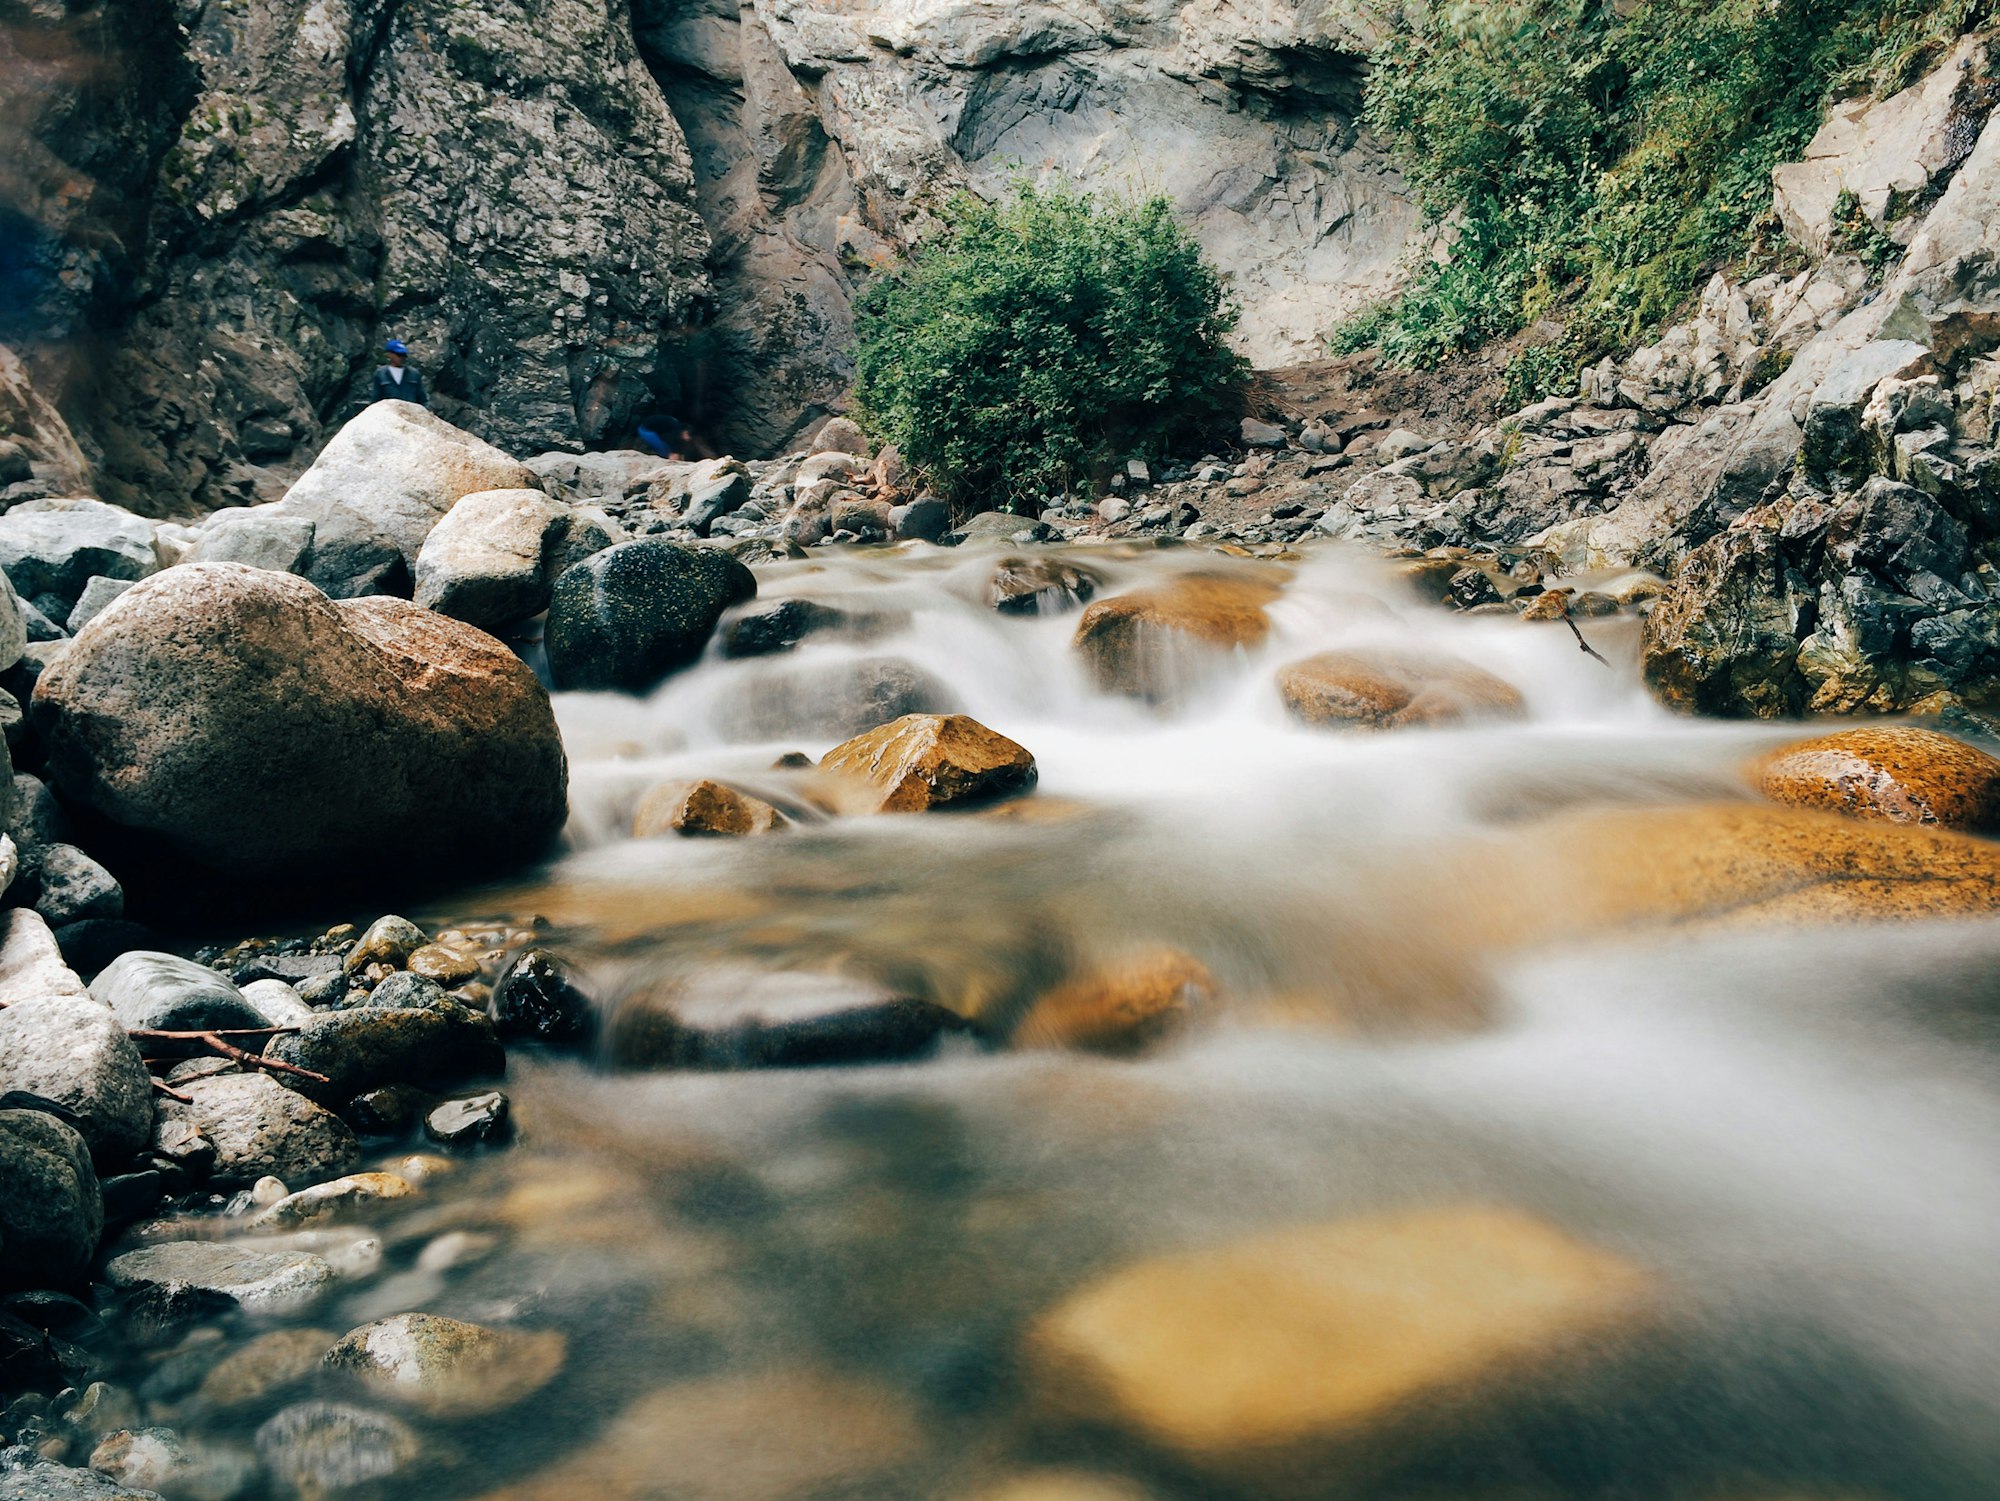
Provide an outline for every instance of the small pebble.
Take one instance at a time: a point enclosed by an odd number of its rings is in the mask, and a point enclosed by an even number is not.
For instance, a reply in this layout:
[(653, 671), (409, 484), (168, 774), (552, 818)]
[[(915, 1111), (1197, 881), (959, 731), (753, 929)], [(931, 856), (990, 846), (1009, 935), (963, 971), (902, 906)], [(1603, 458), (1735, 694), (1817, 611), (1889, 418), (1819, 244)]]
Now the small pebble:
[(476, 1095), (444, 1101), (425, 1116), (425, 1134), (440, 1144), (456, 1148), (506, 1141), (512, 1130), (508, 1098), (500, 1091), (487, 1091)]

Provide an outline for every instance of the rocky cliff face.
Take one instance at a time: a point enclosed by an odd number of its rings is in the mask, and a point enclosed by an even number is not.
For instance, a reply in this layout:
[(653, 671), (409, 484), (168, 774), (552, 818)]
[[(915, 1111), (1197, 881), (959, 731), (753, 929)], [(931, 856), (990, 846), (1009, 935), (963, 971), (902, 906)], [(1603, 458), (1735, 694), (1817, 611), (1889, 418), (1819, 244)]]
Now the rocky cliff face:
[(1315, 5), (1112, 3), (1071, 7), (907, 0), (820, 9), (790, 0), (496, 0), (276, 0), (74, 5), (0, 0), (0, 47), (30, 86), (12, 91), (1, 127), (26, 145), (4, 190), (31, 251), (13, 268), (23, 312), (2, 331), (78, 431), (105, 495), (152, 513), (273, 497), (361, 397), (384, 332), (411, 342), (442, 414), (518, 451), (589, 446), (624, 436), (639, 408), (664, 404), (700, 417), (719, 447), (773, 452), (842, 400), (853, 295), (862, 278), (928, 233), (953, 191), (1003, 192), (1011, 178), (1057, 172), (1107, 192), (1167, 192), (1190, 216), (1242, 299), (1244, 349), (1266, 365), (1309, 352), (1328, 325), (1387, 288), (1415, 223), (1393, 172), (1353, 126), (1365, 41), (1336, 29)]

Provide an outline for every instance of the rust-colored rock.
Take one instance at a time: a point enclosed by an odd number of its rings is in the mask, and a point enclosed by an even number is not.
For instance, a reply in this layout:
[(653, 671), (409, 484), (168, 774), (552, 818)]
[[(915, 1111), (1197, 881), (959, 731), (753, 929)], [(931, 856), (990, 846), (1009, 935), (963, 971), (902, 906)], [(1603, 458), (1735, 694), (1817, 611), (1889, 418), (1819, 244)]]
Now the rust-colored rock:
[(1191, 575), (1160, 586), (1133, 591), (1097, 601), (1084, 611), (1073, 643), (1101, 690), (1164, 703), (1211, 676), (1232, 652), (1261, 645), (1271, 629), (1265, 607), (1281, 593), (1277, 585), (1263, 578)]
[(1329, 1472), (1348, 1480), (1425, 1452), (1443, 1425), (1505, 1410), (1528, 1387), (1559, 1390), (1608, 1352), (1651, 1332), (1659, 1321), (1654, 1281), (1639, 1268), (1516, 1210), (1468, 1205), (1374, 1214), (1269, 1232), (1213, 1248), (1164, 1256), (1118, 1269), (1077, 1291), (1031, 1326), (1026, 1349), (1031, 1395), (1049, 1418), (1118, 1431), (1245, 1492), (1320, 1495)]
[(1518, 718), (1526, 712), (1521, 694), (1509, 684), (1484, 670), (1448, 656), (1408, 651), (1327, 651), (1288, 665), (1277, 674), (1280, 693), (1291, 714), (1310, 725), (1387, 729), (1449, 723), (1475, 718)]
[(1761, 793), (1779, 803), (1826, 809), (1859, 818), (1986, 833), (2000, 831), (2000, 760), (1950, 736), (1914, 726), (1864, 726), (1788, 745), (1757, 760), (1750, 769)]
[(664, 781), (645, 792), (635, 812), (632, 830), (634, 838), (647, 838), (669, 834), (688, 836), (736, 836), (767, 833), (788, 826), (789, 820), (772, 805), (710, 779)]
[(977, 804), (1028, 791), (1038, 778), (1034, 758), (1025, 748), (966, 716), (910, 714), (835, 746), (821, 761), (821, 771), (845, 780), (848, 796), (842, 800), (848, 811), (907, 812)]
[(1212, 1001), (1218, 990), (1213, 975), (1198, 959), (1174, 949), (1159, 949), (1081, 974), (1038, 997), (1013, 1033), (1015, 1044), (1036, 1047), (1069, 1047), (1113, 1053), (1133, 1052), (1176, 1030), (1196, 1007)]

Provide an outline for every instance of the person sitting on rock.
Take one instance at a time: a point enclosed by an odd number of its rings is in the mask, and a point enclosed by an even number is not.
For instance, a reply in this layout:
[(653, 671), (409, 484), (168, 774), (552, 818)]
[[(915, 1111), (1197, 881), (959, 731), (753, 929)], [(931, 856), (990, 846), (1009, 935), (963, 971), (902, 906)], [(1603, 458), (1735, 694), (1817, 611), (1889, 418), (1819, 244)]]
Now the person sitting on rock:
[(374, 401), (403, 400), (427, 407), (428, 399), (421, 373), (408, 363), (408, 347), (401, 339), (389, 338), (385, 344), (387, 363), (377, 368), (374, 375)]
[(672, 461), (688, 460), (696, 457), (696, 440), (691, 428), (678, 418), (661, 414), (640, 417), (636, 424), (636, 433), (642, 448), (656, 456)]

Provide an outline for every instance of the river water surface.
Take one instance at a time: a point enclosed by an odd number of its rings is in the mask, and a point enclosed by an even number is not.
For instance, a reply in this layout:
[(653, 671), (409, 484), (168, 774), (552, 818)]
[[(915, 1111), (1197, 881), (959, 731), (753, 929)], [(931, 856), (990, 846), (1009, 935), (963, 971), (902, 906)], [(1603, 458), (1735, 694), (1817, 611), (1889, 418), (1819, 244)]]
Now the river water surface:
[[(1782, 732), (1674, 719), (1643, 692), (1631, 616), (1583, 623), (1604, 665), (1559, 626), (1459, 616), (1416, 600), (1378, 564), (1329, 550), (1283, 568), (1271, 639), (1160, 709), (1099, 693), (1070, 649), (1076, 616), (1003, 617), (980, 597), (996, 554), (919, 549), (816, 557), (760, 570), (762, 599), (799, 594), (873, 619), (873, 635), (740, 662), (712, 656), (644, 700), (571, 694), (556, 701), (572, 763), (572, 850), (537, 879), (417, 917), (540, 917), (608, 999), (674, 974), (723, 967), (868, 977), (989, 1021), (1007, 1018), (1065, 973), (1170, 946), (1209, 967), (1217, 992), (1180, 1035), (1136, 1058), (987, 1048), (965, 1035), (916, 1063), (732, 1073), (642, 1072), (515, 1055), (516, 1145), (427, 1183), (419, 1208), (378, 1226), (382, 1265), (300, 1320), (333, 1331), (408, 1308), (566, 1335), (564, 1373), (524, 1408), (425, 1428), (425, 1459), (389, 1495), (690, 1498), (1071, 1496), (1258, 1497), (1261, 1481), (1203, 1470), (1114, 1432), (1049, 1421), (1022, 1353), (1024, 1330), (1078, 1287), (1124, 1264), (1291, 1226), (1443, 1204), (1518, 1209), (1646, 1270), (1667, 1312), (1637, 1355), (1540, 1398), (1446, 1425), (1388, 1467), (1326, 1469), (1306, 1494), (1469, 1501), (1607, 1497), (1705, 1501), (1988, 1501), (2000, 1493), (2000, 1103), (1994, 1070), (2000, 922), (1772, 927), (1742, 922), (1602, 923), (1591, 900), (1601, 874), (1654, 860), (1646, 837), (1573, 842), (1595, 812), (1747, 799), (1743, 759)], [(1040, 789), (1008, 814), (824, 818), (779, 755), (829, 748), (846, 664), (888, 657), (1037, 757)], [(1383, 645), (1441, 648), (1506, 678), (1530, 706), (1524, 721), (1372, 735), (1319, 731), (1289, 720), (1271, 683), (1276, 666), (1318, 650)], [(723, 779), (799, 815), (794, 828), (751, 840), (624, 838), (636, 795), (662, 777)], [(1117, 590), (1193, 566), (1264, 570), (1272, 563), (1098, 548), (1077, 552)], [(259, 1419), (193, 1413), (192, 1427), (246, 1440)]]

